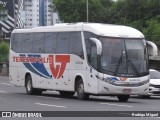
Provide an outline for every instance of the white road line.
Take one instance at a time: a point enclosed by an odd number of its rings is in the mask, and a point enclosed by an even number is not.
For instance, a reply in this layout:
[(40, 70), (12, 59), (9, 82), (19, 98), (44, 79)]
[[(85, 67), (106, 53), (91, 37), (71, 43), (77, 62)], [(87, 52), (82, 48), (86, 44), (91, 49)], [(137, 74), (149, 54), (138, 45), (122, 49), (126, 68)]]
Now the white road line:
[(66, 106), (61, 106), (55, 105), (45, 104), (39, 103), (35, 103), (35, 104), (43, 106), (55, 107), (60, 108), (66, 108)]
[(55, 99), (59, 99), (61, 98), (49, 97), (41, 96), (37, 96), (35, 97), (43, 98), (47, 98), (50, 99), (48, 98)]
[(0, 98), (0, 100), (5, 100), (7, 99)]
[(10, 86), (14, 86), (14, 85), (7, 83), (0, 83), (1, 84)]
[(5, 91), (0, 91), (0, 93), (8, 93)]
[(152, 117), (155, 118), (160, 119), (160, 117)]
[(105, 103), (99, 103), (102, 104), (106, 105), (104, 104), (108, 105), (113, 106), (126, 107), (134, 107), (132, 106), (125, 105), (115, 104)]

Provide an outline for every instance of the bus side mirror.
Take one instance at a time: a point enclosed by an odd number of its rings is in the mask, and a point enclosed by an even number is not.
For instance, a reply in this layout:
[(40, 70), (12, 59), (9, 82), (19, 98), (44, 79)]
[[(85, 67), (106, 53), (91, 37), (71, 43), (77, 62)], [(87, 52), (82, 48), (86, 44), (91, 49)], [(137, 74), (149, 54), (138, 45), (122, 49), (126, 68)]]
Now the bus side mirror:
[(96, 44), (97, 50), (97, 55), (102, 55), (102, 45), (100, 41), (96, 38), (90, 38), (90, 40)]

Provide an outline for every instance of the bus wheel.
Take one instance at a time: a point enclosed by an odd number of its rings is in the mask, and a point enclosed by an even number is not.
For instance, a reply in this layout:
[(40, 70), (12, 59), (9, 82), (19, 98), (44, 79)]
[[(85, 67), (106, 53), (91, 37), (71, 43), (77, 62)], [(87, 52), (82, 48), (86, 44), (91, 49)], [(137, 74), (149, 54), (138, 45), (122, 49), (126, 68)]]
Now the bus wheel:
[(117, 96), (119, 101), (122, 102), (127, 102), (130, 97), (130, 95), (119, 95)]
[(30, 75), (28, 77), (27, 75), (26, 82), (26, 90), (27, 94), (32, 95), (37, 94), (35, 95), (39, 95), (42, 94), (42, 90), (33, 88), (32, 83), (32, 79)]
[(76, 92), (64, 91), (59, 91), (60, 95), (63, 97), (69, 97), (74, 95), (75, 93)]
[(89, 98), (89, 94), (85, 93), (84, 89), (84, 85), (82, 80), (79, 80), (77, 83), (76, 88), (78, 99), (83, 100), (85, 100)]

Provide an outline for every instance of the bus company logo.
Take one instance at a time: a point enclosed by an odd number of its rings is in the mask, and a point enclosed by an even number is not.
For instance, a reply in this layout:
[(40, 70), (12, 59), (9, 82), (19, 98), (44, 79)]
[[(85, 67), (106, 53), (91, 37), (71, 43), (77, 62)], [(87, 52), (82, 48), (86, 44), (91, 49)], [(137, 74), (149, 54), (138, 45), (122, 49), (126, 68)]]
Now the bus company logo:
[[(49, 55), (49, 58), (51, 58), (50, 67), (50, 71), (51, 69), (52, 74), (54, 77), (55, 78), (59, 79), (63, 74), (67, 64), (68, 63), (70, 62), (70, 56), (68, 55), (59, 55), (53, 56), (55, 55)], [(59, 63), (61, 64), (59, 65), (57, 64), (56, 66), (55, 63)], [(55, 60), (55, 62), (53, 61)], [(54, 58), (55, 56), (55, 59)]]
[(121, 82), (122, 81), (126, 81), (128, 79), (125, 77), (120, 77)]
[(30, 70), (32, 72), (38, 75), (43, 77), (48, 78), (49, 78), (50, 80), (51, 76), (46, 69), (44, 63), (48, 63), (50, 68), (50, 70), (52, 74), (55, 79), (59, 79), (63, 74), (66, 68), (67, 63), (70, 63), (70, 55), (50, 55), (47, 57), (41, 57), (41, 55), (27, 55), (27, 56), (24, 54), (20, 54), (20, 56), (13, 56), (13, 62), (22, 62), (26, 68)]

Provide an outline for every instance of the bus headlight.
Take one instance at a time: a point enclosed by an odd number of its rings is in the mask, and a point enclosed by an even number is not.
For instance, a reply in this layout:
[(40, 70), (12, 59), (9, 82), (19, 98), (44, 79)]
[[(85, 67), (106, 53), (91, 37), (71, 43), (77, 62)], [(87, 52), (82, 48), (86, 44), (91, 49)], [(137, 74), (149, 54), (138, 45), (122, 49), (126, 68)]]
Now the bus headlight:
[(105, 78), (97, 76), (97, 78), (104, 82), (111, 84), (114, 84), (115, 81), (109, 78)]
[(141, 82), (140, 81), (140, 85), (144, 85), (148, 83), (149, 83), (149, 79), (146, 80)]

